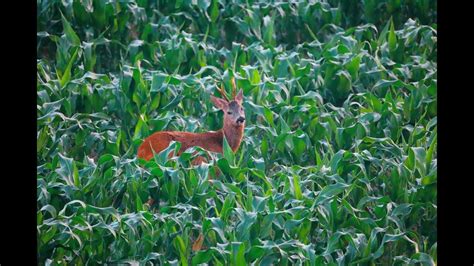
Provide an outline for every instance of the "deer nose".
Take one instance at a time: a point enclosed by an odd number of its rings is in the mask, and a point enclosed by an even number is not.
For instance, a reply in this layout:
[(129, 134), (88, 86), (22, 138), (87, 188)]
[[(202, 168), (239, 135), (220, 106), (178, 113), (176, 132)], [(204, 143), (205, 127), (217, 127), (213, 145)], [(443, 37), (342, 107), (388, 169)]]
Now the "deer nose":
[(243, 123), (245, 120), (245, 118), (241, 116), (241, 118), (240, 116), (237, 120), (237, 123)]

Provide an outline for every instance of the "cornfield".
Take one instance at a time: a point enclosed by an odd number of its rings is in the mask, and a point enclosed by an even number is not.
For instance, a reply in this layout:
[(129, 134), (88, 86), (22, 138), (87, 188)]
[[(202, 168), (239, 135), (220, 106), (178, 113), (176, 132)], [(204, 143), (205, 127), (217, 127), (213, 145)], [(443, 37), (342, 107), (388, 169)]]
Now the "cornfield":
[[(437, 257), (437, 1), (389, 0), (294, 0), (290, 2), (241, 0), (120, 0), (37, 0), (37, 256), (41, 265), (93, 265), (97, 264), (170, 265), (436, 265)], [(163, 130), (203, 132), (222, 128), (222, 115), (209, 100), (221, 85), (230, 93), (232, 78), (243, 91), (246, 122), (244, 140), (236, 153), (213, 154), (209, 162), (196, 167), (189, 162), (204, 151), (196, 147), (170, 159), (168, 153), (179, 149), (181, 143), (175, 142), (148, 162), (136, 158), (137, 147), (152, 133)]]

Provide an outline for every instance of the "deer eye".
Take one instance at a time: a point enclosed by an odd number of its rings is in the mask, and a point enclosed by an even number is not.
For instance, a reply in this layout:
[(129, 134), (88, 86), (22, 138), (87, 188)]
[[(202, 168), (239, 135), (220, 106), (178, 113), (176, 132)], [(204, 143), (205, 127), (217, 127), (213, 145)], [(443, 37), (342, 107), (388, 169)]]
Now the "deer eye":
[(226, 113), (230, 115), (233, 113), (229, 111)]

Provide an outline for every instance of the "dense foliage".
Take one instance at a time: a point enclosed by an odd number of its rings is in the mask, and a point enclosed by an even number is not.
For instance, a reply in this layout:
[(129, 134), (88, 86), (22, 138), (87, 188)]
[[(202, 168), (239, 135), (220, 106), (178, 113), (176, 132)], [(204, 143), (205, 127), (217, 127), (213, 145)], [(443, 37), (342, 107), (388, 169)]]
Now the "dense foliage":
[[(312, 265), (435, 264), (437, 248), (437, 152), (437, 65), (436, 1), (393, 0), (260, 2), (235, 0), (121, 1), (99, 0), (37, 0), (37, 203), (38, 257), (41, 264), (68, 264), (127, 263), (184, 265), (206, 263), (213, 265), (290, 265)], [(193, 150), (168, 160), (165, 154), (180, 147), (176, 142), (149, 163), (136, 160), (136, 151), (143, 138), (163, 129), (198, 132), (219, 129), (222, 125), (222, 114), (209, 102), (209, 94), (219, 95), (215, 89), (223, 83), (229, 93), (233, 76), (244, 91), (247, 124), (241, 149), (235, 154), (214, 155), (213, 160), (198, 167), (190, 166)]]

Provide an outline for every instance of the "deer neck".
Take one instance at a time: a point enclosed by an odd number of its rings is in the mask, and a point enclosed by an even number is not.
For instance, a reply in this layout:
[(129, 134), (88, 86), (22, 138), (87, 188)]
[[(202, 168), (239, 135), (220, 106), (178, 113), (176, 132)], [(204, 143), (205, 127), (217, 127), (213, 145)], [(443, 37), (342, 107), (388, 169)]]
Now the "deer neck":
[(244, 126), (238, 126), (238, 127), (231, 125), (225, 125), (222, 129), (223, 134), (226, 138), (232, 150), (235, 152), (237, 151), (241, 143), (244, 131)]

